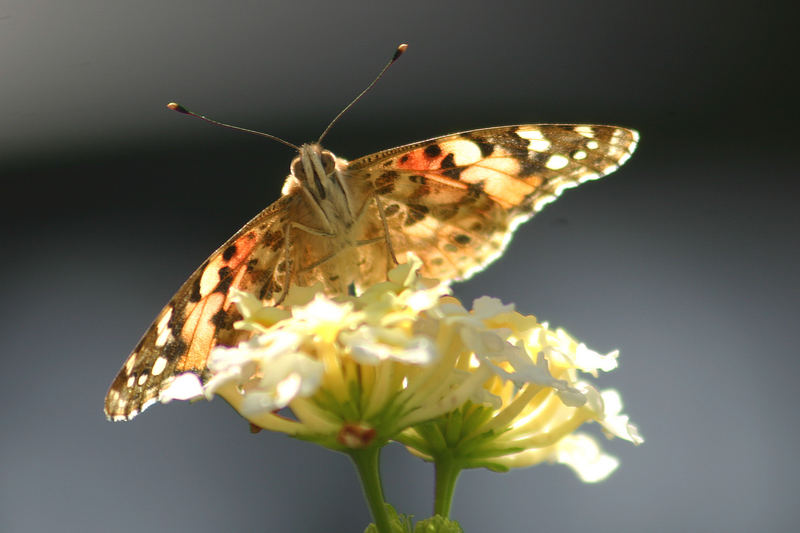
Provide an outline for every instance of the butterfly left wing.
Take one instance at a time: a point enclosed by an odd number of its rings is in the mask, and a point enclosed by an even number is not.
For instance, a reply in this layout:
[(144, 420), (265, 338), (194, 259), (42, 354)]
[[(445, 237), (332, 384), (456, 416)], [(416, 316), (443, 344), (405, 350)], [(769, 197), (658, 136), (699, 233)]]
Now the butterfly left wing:
[(638, 141), (638, 132), (615, 126), (583, 125), (518, 125), (470, 131), (420, 142), (380, 152), (351, 162), (347, 168), (354, 176), (371, 182), (377, 201), (366, 219), (371, 221), (362, 240), (374, 243), (361, 249), (369, 269), (362, 270), (360, 285), (367, 286), (378, 281), (391, 265), (385, 246), (376, 236), (384, 234), (378, 204), (388, 225), (390, 243), (398, 259), (410, 250), (423, 260), (422, 274), (445, 281), (467, 279), (501, 255), (515, 228), (561, 194), (564, 190), (606, 175), (615, 170), (630, 157)]
[(247, 337), (247, 333), (233, 328), (233, 323), (241, 318), (231, 299), (232, 288), (256, 294), (266, 302), (275, 302), (282, 290), (283, 277), (279, 262), (284, 255), (284, 237), (282, 230), (288, 218), (294, 215), (299, 198), (295, 196), (285, 196), (261, 212), (208, 258), (187, 280), (159, 314), (129, 357), (110, 386), (105, 402), (105, 415), (112, 420), (129, 420), (159, 399), (193, 397), (201, 393), (197, 386), (205, 378), (206, 361), (211, 348), (217, 344), (232, 345)]

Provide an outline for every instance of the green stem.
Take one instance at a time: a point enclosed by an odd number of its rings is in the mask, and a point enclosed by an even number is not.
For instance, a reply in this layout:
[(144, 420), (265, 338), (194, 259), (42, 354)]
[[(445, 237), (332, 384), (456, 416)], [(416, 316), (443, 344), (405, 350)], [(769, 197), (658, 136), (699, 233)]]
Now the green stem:
[(379, 468), (380, 446), (372, 446), (361, 450), (349, 450), (348, 453), (355, 465), (359, 475), (366, 500), (370, 509), (376, 526), (379, 533), (390, 533), (390, 524), (387, 512), (382, 489)]
[(435, 471), (436, 475), (435, 486), (435, 492), (434, 513), (443, 517), (448, 518), (454, 493), (456, 482), (461, 471), (461, 468), (457, 460), (448, 454), (443, 454), (435, 457)]

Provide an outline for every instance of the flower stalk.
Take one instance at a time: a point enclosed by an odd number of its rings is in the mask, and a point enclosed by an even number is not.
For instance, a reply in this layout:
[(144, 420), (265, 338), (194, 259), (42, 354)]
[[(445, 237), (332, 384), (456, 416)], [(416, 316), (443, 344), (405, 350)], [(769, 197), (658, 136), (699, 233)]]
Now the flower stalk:
[(354, 449), (347, 452), (354, 464), (358, 473), (366, 501), (373, 517), (378, 533), (391, 533), (391, 528), (383, 493), (379, 468), (379, 459), (381, 446), (369, 446), (363, 449)]
[(458, 462), (452, 455), (446, 454), (442, 454), (436, 457), (435, 466), (435, 486), (434, 515), (438, 515), (449, 519), (449, 515), (456, 483), (462, 469)]

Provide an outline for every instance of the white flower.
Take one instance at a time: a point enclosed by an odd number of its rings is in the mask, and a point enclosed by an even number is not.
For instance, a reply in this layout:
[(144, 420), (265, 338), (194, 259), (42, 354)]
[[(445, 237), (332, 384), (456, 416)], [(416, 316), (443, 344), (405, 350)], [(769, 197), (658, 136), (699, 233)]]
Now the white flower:
[[(578, 379), (579, 371), (594, 375), (600, 370), (609, 371), (617, 366), (618, 352), (601, 355), (574, 340), (562, 330), (551, 331), (546, 323), (539, 323), (535, 317), (521, 315), (510, 305), (502, 305), (498, 300), (484, 297), (474, 302), (472, 311), (467, 311), (459, 302), (447, 298), (429, 312), (439, 324), (438, 338), (451, 338), (441, 333), (449, 328), (460, 342), (446, 344), (441, 356), (444, 360), (452, 359), (459, 374), (443, 383), (452, 391), (439, 402), (449, 399), (451, 411), (433, 421), (437, 431), (431, 430), (430, 423), (405, 430), (400, 438), (412, 453), (435, 462), (458, 456), (462, 468), (484, 466), (495, 469), (527, 466), (544, 461), (568, 464), (587, 482), (601, 480), (617, 466), (616, 460), (600, 451), (594, 440), (584, 435), (576, 436), (575, 430), (586, 422), (599, 422), (608, 436), (617, 436), (637, 444), (643, 442), (636, 428), (621, 411), (621, 403), (614, 391), (599, 392), (589, 383)], [(447, 440), (443, 441), (435, 435), (447, 435)]]
[(212, 351), (208, 365), (212, 375), (205, 388), (205, 393), (209, 398), (219, 391), (232, 389), (241, 395), (241, 408), (244, 415), (256, 415), (280, 409), (288, 405), (295, 397), (307, 397), (314, 393), (320, 382), (324, 368), (322, 364), (299, 350), (303, 341), (303, 337), (290, 331), (283, 331), (278, 334), (264, 335), (239, 344), (236, 348), (217, 347)]
[(355, 361), (362, 364), (374, 365), (382, 361), (389, 360), (415, 365), (426, 365), (432, 363), (438, 355), (434, 342), (429, 338), (422, 336), (409, 336), (390, 328), (362, 325), (354, 331), (340, 333), (339, 338)]
[(572, 469), (583, 482), (590, 483), (598, 482), (607, 478), (619, 465), (619, 460), (603, 452), (596, 440), (585, 433), (578, 432), (566, 436), (553, 445), (545, 448), (533, 448), (516, 454), (512, 454), (504, 458), (504, 465), (511, 467), (525, 467), (544, 462), (564, 464)]
[(607, 389), (601, 392), (602, 403), (603, 405), (602, 416), (598, 421), (609, 438), (617, 437), (631, 442), (635, 444), (640, 444), (644, 442), (643, 438), (640, 434), (637, 427), (631, 423), (629, 417), (621, 413), (622, 409), (622, 404), (621, 397), (617, 391), (613, 389)]
[(416, 262), (392, 269), (388, 281), (374, 285), (359, 295), (330, 297), (321, 293), (321, 287), (291, 289), (282, 309), (266, 308), (251, 296), (239, 292), (234, 299), (243, 317), (238, 327), (253, 332), (253, 338), (232, 348), (215, 347), (208, 362), (211, 375), (204, 389), (206, 396), (221, 395), (255, 426), (284, 432), (337, 449), (366, 446), (375, 441), (401, 440), (417, 455), (435, 459), (442, 443), (426, 429), (441, 424), (450, 449), (465, 446), (466, 465), (505, 468), (549, 460), (569, 464), (585, 479), (597, 479), (611, 470), (611, 459), (590, 447), (586, 438), (575, 438), (572, 433), (585, 422), (597, 421), (607, 434), (639, 443), (642, 437), (622, 412), (619, 397), (614, 391), (598, 392), (590, 383), (578, 380), (578, 372), (592, 374), (617, 367), (617, 352), (599, 355), (560, 330), (553, 331), (533, 317), (522, 315), (495, 298), (477, 298), (470, 311), (448, 293), (447, 287), (415, 275)]
[(554, 331), (549, 330), (546, 322), (536, 333), (539, 337), (538, 342), (546, 347), (548, 357), (555, 364), (567, 368), (574, 368), (590, 374), (597, 378), (597, 370), (608, 372), (614, 370), (618, 365), (617, 359), (619, 354), (617, 350), (602, 355), (588, 348), (585, 344), (577, 342), (562, 329)]
[(604, 480), (618, 467), (619, 461), (614, 457), (603, 452), (595, 439), (585, 433), (575, 433), (564, 438), (555, 446), (555, 461), (568, 466), (585, 482), (592, 483)]

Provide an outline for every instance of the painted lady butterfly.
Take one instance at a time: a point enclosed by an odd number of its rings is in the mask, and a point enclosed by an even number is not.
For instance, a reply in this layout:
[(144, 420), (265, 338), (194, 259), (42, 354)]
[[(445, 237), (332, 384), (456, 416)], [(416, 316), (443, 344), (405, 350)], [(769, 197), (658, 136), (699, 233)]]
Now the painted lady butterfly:
[[(387, 150), (349, 162), (335, 156), (317, 143), (300, 145), (283, 188), (281, 198), (257, 215), (216, 251), (187, 280), (153, 322), (112, 383), (105, 402), (105, 414), (112, 420), (129, 420), (156, 400), (176, 396), (175, 389), (187, 372), (206, 380), (206, 360), (212, 346), (236, 344), (248, 334), (232, 327), (240, 317), (230, 295), (233, 288), (257, 295), (266, 303), (279, 304), (290, 285), (308, 286), (320, 281), (329, 293), (345, 293), (352, 283), (358, 290), (384, 280), (389, 269), (409, 251), (423, 260), (422, 275), (443, 280), (465, 280), (501, 255), (516, 227), (559, 196), (563, 190), (611, 173), (631, 156), (639, 137), (635, 131), (615, 126), (542, 124), (497, 127), (458, 133)], [(171, 108), (187, 112), (174, 103)]]

